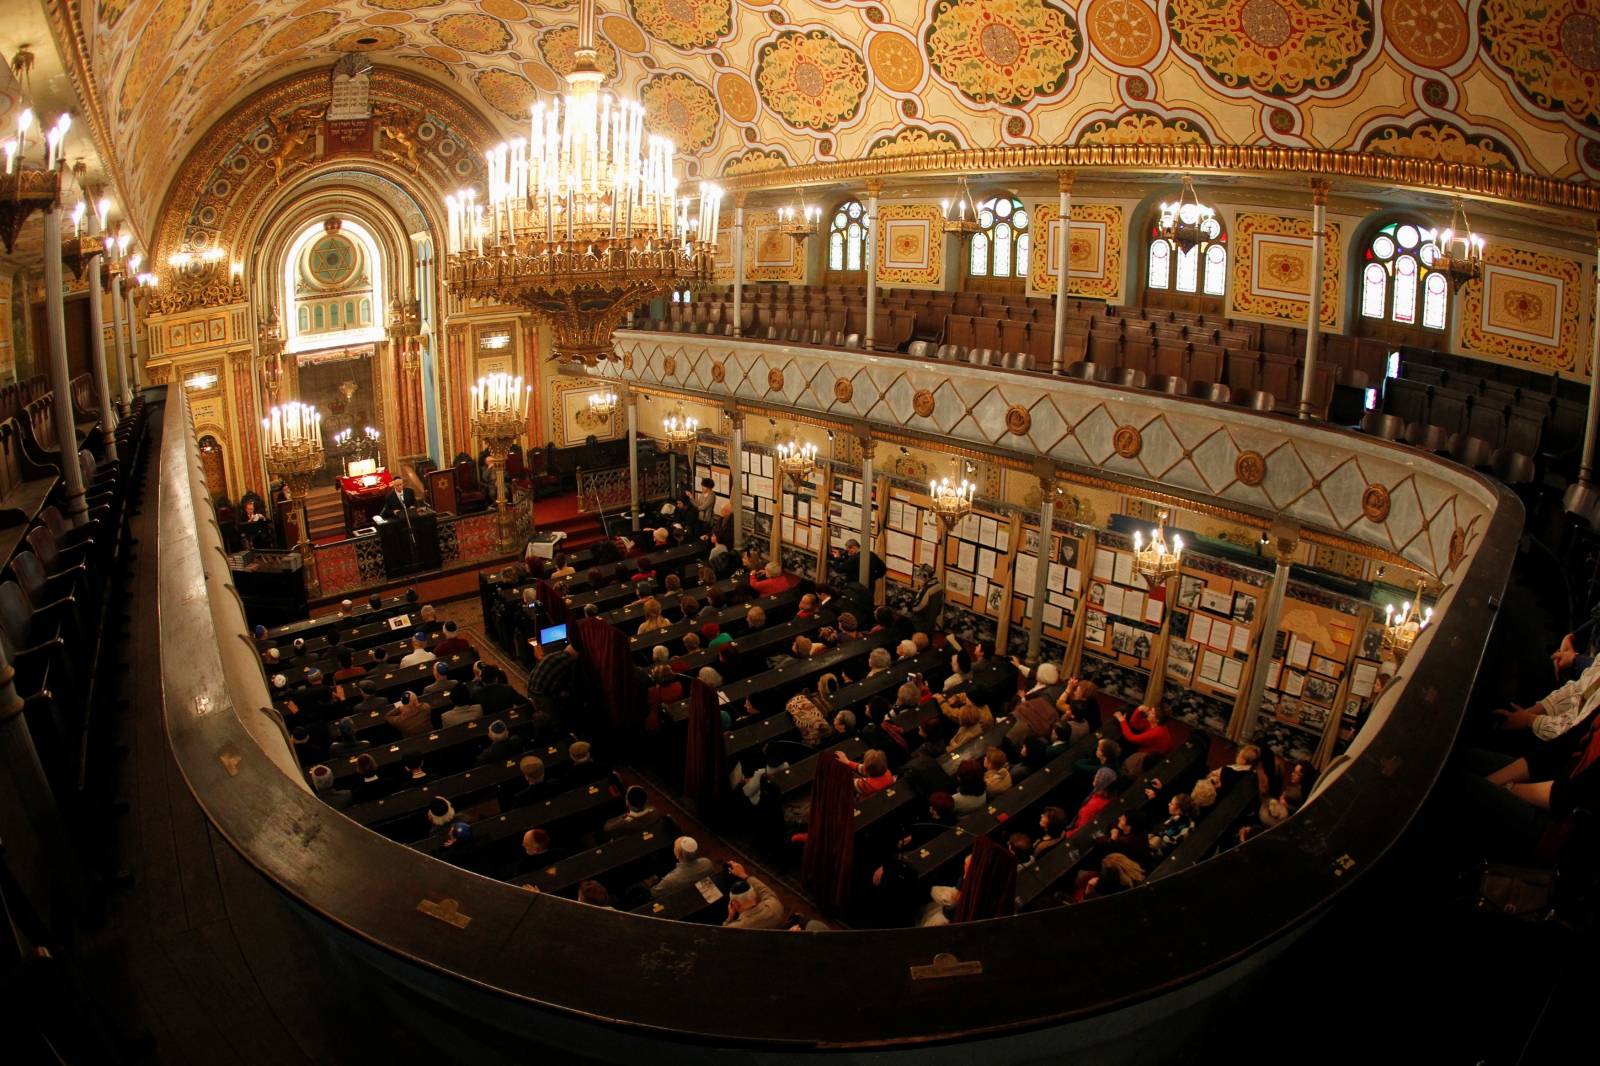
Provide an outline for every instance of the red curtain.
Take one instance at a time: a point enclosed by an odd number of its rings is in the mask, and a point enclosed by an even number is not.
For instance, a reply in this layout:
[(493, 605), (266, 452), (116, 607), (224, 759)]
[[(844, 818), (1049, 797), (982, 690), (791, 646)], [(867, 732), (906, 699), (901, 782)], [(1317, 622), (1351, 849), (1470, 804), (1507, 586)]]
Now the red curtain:
[(567, 606), (563, 597), (555, 593), (550, 583), (544, 578), (535, 579), (534, 586), (538, 602), (544, 606), (550, 624), (557, 624), (569, 621), (569, 614)]
[(727, 788), (725, 739), (717, 697), (715, 690), (696, 678), (690, 685), (688, 729), (685, 752), (683, 791), (686, 797), (695, 801), (701, 814), (705, 816)]
[(965, 922), (1006, 916), (1014, 913), (1016, 898), (1017, 861), (1010, 851), (987, 837), (979, 837), (974, 844), (971, 861), (962, 883), (952, 922)]
[(636, 732), (646, 715), (646, 694), (631, 660), (628, 638), (615, 626), (599, 618), (584, 618), (577, 623), (576, 630), (581, 649), (580, 668), (587, 683), (586, 691), (605, 704), (605, 717), (594, 722), (598, 729), (606, 731), (614, 741), (624, 740)]
[(802, 859), (802, 880), (814, 899), (825, 909), (843, 908), (849, 901), (853, 870), (854, 824), (854, 772), (830, 753), (824, 752), (818, 759), (812, 787), (812, 801), (808, 831)]

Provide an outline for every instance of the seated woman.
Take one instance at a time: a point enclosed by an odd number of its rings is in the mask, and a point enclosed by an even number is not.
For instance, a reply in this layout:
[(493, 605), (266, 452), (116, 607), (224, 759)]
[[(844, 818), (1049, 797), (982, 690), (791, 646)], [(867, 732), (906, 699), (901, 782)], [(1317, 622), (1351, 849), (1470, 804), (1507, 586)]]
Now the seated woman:
[(894, 776), (889, 770), (887, 758), (883, 751), (876, 749), (868, 749), (859, 762), (852, 761), (842, 750), (836, 753), (838, 760), (857, 773), (852, 785), (858, 802), (887, 788), (894, 783)]
[(1168, 818), (1150, 834), (1148, 843), (1153, 859), (1163, 858), (1187, 836), (1194, 826), (1194, 803), (1188, 794), (1178, 793), (1173, 796), (1168, 805)]
[(994, 796), (1009, 791), (1013, 784), (1009, 768), (1009, 762), (1005, 753), (1001, 748), (992, 746), (987, 749), (984, 759), (985, 770), (984, 778), (987, 795)]
[(1257, 766), (1261, 758), (1261, 751), (1256, 745), (1246, 744), (1239, 747), (1231, 764), (1213, 770), (1208, 776), (1219, 793), (1225, 793), (1231, 790), (1234, 785), (1246, 778), (1256, 776)]
[(957, 790), (953, 798), (955, 812), (958, 817), (986, 807), (987, 801), (987, 793), (982, 763), (975, 759), (966, 759), (959, 764), (956, 772)]
[(1140, 706), (1131, 717), (1120, 710), (1114, 713), (1125, 739), (1136, 747), (1137, 751), (1127, 759), (1124, 769), (1130, 776), (1141, 772), (1148, 763), (1169, 754), (1177, 744), (1177, 739), (1168, 725), (1165, 710), (1159, 704), (1154, 706)]
[(1298, 809), (1315, 786), (1317, 771), (1308, 761), (1301, 759), (1292, 763), (1280, 797), (1291, 812)]
[(1098, 687), (1095, 682), (1080, 678), (1071, 678), (1066, 682), (1060, 695), (1055, 704), (1056, 708), (1073, 727), (1073, 739), (1077, 740), (1091, 731), (1098, 731), (1101, 726), (1101, 714), (1098, 698)]
[(654, 733), (659, 730), (661, 714), (664, 707), (683, 698), (685, 694), (685, 687), (681, 679), (668, 663), (657, 663), (650, 668), (649, 676), (651, 684), (647, 692), (648, 710), (646, 721), (646, 732)]
[(973, 741), (983, 737), (984, 727), (982, 717), (984, 710), (977, 705), (969, 702), (962, 702), (951, 716), (951, 707), (948, 703), (945, 708), (946, 715), (954, 717), (958, 726), (947, 745), (946, 752), (955, 753)]
[(1044, 809), (1039, 818), (1040, 836), (1034, 845), (1033, 854), (1035, 858), (1045, 853), (1065, 839), (1069, 823), (1066, 811), (1059, 806), (1049, 806)]
[(811, 747), (819, 747), (829, 738), (831, 731), (828, 716), (829, 707), (820, 692), (798, 692), (785, 704), (785, 709), (793, 721), (803, 743)]
[(1144, 883), (1146, 876), (1145, 870), (1134, 860), (1123, 854), (1111, 853), (1102, 860), (1099, 876), (1091, 877), (1085, 887), (1083, 898), (1087, 899), (1106, 896), (1132, 888)]
[(643, 599), (643, 619), (637, 630), (638, 635), (642, 636), (654, 631), (670, 627), (672, 623), (663, 616), (661, 603), (654, 595)]
[(1088, 827), (1112, 801), (1117, 778), (1116, 772), (1109, 767), (1101, 767), (1095, 774), (1090, 794), (1081, 805), (1073, 823), (1067, 831), (1069, 836), (1077, 833)]

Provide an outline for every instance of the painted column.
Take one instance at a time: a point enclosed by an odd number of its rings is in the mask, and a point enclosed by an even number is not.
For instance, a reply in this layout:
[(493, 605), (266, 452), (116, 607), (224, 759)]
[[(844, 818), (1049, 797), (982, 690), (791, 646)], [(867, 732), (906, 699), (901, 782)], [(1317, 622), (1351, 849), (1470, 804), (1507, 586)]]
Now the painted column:
[[(1058, 174), (1059, 192), (1059, 216), (1061, 220), (1061, 235), (1058, 256), (1057, 286), (1051, 368), (1051, 372), (1057, 374), (1062, 372), (1067, 317), (1070, 270), (1071, 193), (1075, 175), (1069, 171), (1063, 171)], [(1035, 654), (1037, 642), (1030, 633), (1030, 659)]]
[(126, 323), (124, 317), (123, 277), (119, 274), (113, 277), (111, 286), (114, 347), (116, 366), (116, 387), (120, 402), (125, 412), (131, 400), (131, 395), (128, 383), (126, 360), (127, 356), (124, 335)]
[(1305, 355), (1302, 373), (1302, 383), (1298, 414), (1300, 419), (1309, 420), (1312, 416), (1312, 404), (1315, 362), (1318, 349), (1322, 297), (1324, 246), (1326, 223), (1326, 204), (1331, 183), (1325, 179), (1314, 177), (1311, 181), (1313, 208), (1310, 290), (1309, 295)]
[[(1596, 422), (1600, 415), (1600, 270), (1596, 271), (1595, 307), (1597, 312), (1591, 343), (1589, 372), (1591, 379), (1585, 431), (1579, 473), (1579, 482), (1588, 484), (1592, 477), (1596, 445)], [(1596, 237), (1597, 248), (1600, 248), (1600, 222), (1597, 222)]]
[(733, 261), (733, 336), (742, 336), (742, 296), (744, 268), (744, 224), (746, 194), (738, 193), (734, 214), (732, 261)]
[[(1276, 566), (1268, 591), (1267, 601), (1249, 682), (1241, 703), (1237, 705), (1229, 729), (1229, 737), (1237, 740), (1246, 734), (1261, 706), (1272, 651), (1278, 630), (1293, 556), (1298, 542), (1298, 529), (1275, 529), (1272, 533), (1272, 543)], [(1332, 713), (1339, 713), (1336, 707)]]
[(864, 428), (858, 429), (858, 441), (863, 455), (861, 468), (862, 478), (861, 529), (860, 534), (861, 546), (858, 581), (875, 597), (871, 576), (870, 562), (873, 545), (874, 497), (873, 489), (874, 481), (873, 459), (876, 442)]
[(68, 520), (75, 526), (83, 524), (87, 511), (82, 473), (79, 461), (68, 364), (64, 315), (62, 247), (59, 204), (44, 212), (44, 257), (50, 381), (53, 394), (53, 414), (67, 503)]
[(744, 413), (735, 410), (728, 412), (731, 424), (730, 447), (729, 451), (730, 473), (729, 497), (732, 508), (733, 550), (743, 551), (742, 482), (742, 473), (744, 434)]
[(131, 404), (134, 392), (142, 390), (142, 372), (139, 360), (139, 333), (135, 299), (131, 292), (124, 302), (127, 319), (127, 325), (129, 338), (128, 355), (130, 366), (128, 377), (130, 385), (129, 393), (125, 398), (125, 402)]
[[(117, 460), (116, 438), (115, 434), (117, 417), (109, 383), (104, 336), (104, 297), (101, 271), (106, 259), (102, 251), (88, 259), (89, 312), (91, 339), (91, 365), (100, 406), (102, 441), (106, 458), (113, 461)], [(97, 212), (92, 207), (85, 213), (90, 237), (104, 241)]]
[[(1054, 505), (1056, 492), (1054, 472), (1039, 476), (1041, 500), (1039, 519), (1039, 540), (1034, 580), (1031, 591), (1032, 609), (1028, 619), (1028, 636), (1026, 658), (1029, 663), (1038, 663), (1042, 641), (1044, 624), (1044, 608), (1048, 592), (1048, 575), (1054, 516)], [(1063, 200), (1067, 199), (1067, 193), (1063, 192)], [(1062, 296), (1058, 288), (1058, 299)], [(1059, 358), (1059, 346), (1056, 353)]]
[(878, 197), (881, 190), (881, 182), (874, 180), (866, 184), (867, 199), (866, 204), (867, 221), (866, 234), (866, 261), (865, 266), (866, 284), (865, 333), (863, 344), (865, 350), (870, 351), (875, 347), (877, 304), (877, 274), (878, 252), (877, 230), (878, 224)]
[(629, 390), (626, 395), (627, 425), (627, 434), (629, 461), (630, 505), (630, 529), (635, 532), (640, 531), (640, 496), (637, 394)]

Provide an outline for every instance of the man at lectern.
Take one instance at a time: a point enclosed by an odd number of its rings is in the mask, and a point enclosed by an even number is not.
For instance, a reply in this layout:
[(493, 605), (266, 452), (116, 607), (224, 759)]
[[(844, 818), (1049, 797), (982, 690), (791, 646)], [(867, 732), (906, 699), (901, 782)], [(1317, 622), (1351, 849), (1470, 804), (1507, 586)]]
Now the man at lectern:
[(413, 507), (417, 504), (415, 492), (397, 478), (391, 484), (390, 489), (384, 496), (380, 513), (386, 521), (390, 521), (403, 518), (403, 509)]

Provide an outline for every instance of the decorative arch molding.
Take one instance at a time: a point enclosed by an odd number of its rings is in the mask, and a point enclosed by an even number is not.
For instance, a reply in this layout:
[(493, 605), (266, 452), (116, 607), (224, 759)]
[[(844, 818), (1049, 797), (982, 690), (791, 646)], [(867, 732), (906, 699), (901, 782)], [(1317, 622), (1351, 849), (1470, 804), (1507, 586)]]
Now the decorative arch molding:
[(376, 173), (397, 185), (425, 210), (456, 188), (481, 181), (483, 151), (498, 139), (487, 118), (455, 94), (404, 70), (374, 69), (369, 93), (375, 113), (385, 109), (409, 143), (375, 132), (373, 151), (343, 151), (326, 135), (322, 115), (331, 92), (328, 67), (285, 78), (248, 97), (208, 130), (177, 171), (165, 195), (154, 232), (153, 261), (160, 264), (178, 250), (217, 247), (248, 254), (248, 236), (273, 203), (317, 177), (342, 169)]

